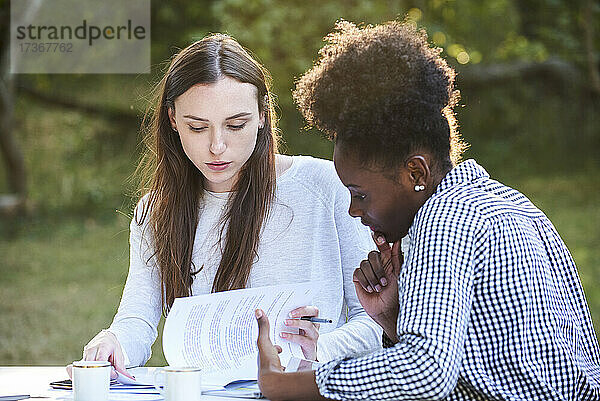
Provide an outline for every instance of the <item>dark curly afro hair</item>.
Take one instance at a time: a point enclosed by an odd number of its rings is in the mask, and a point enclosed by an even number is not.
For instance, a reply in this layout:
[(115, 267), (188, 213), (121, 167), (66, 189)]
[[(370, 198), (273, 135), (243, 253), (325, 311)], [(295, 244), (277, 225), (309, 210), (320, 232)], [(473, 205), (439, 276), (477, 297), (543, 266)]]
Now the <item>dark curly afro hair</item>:
[(398, 167), (414, 152), (426, 150), (432, 154), (438, 167), (445, 170), (458, 160), (465, 147), (459, 136), (453, 109), (460, 97), (459, 91), (454, 88), (455, 71), (440, 56), (441, 49), (429, 47), (425, 30), (418, 30), (408, 22), (394, 21), (375, 26), (358, 27), (352, 23), (342, 20), (337, 23), (334, 31), (324, 38), (327, 43), (319, 52), (319, 61), (297, 81), (294, 98), (308, 123), (320, 129), (332, 140), (357, 153), (364, 163), (380, 167)]

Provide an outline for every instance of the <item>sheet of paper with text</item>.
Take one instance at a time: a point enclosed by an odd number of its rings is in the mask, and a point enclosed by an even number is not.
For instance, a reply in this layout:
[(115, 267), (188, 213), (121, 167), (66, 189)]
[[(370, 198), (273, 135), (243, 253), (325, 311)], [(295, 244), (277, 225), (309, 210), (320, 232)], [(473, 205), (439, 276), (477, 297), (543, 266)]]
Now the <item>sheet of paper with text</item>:
[(271, 330), (270, 337), (274, 344), (280, 345), (284, 351), (280, 354), (282, 365), (286, 366), (291, 357), (304, 358), (300, 346), (283, 339), (278, 335), (282, 331), (298, 333), (298, 330), (285, 326), (284, 321), (293, 309), (311, 304), (313, 283), (308, 282), (294, 284), (263, 287), (230, 291), (175, 299), (174, 303), (165, 322), (163, 334), (163, 349), (165, 357), (170, 366), (188, 366), (201, 367), (204, 371), (203, 382), (207, 384), (223, 385), (234, 380), (257, 378), (257, 352), (256, 341), (258, 334), (258, 326), (255, 320), (254, 312), (258, 307), (268, 315)]

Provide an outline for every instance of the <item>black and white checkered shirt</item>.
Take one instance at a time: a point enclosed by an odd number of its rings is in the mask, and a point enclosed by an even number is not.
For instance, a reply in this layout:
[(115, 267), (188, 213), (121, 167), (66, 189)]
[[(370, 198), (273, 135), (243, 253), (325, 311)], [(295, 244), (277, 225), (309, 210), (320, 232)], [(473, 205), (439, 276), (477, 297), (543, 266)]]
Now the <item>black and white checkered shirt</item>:
[(398, 344), (363, 358), (331, 361), (316, 370), (316, 381), (322, 396), (334, 399), (412, 400), (417, 399), (478, 400), (600, 400), (600, 352), (581, 284), (570, 253), (547, 217), (519, 192), (490, 179), (486, 171), (470, 159), (451, 170), (416, 215), (409, 232), (411, 243), (399, 276)]

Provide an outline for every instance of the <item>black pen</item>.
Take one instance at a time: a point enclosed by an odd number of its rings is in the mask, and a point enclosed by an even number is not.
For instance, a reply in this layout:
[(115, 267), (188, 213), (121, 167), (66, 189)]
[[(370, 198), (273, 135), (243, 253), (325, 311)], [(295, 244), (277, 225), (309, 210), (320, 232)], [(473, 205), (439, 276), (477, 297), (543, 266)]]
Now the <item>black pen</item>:
[(301, 317), (296, 319), (313, 322), (314, 323), (332, 323), (334, 322), (330, 319), (325, 319), (316, 317), (308, 316), (303, 316)]

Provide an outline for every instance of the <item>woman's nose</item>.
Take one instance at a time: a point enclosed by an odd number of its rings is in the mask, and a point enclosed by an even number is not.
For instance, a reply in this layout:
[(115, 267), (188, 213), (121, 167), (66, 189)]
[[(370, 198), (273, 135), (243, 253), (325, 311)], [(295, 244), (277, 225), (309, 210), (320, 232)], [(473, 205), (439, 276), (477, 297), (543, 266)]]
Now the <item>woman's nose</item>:
[(226, 146), (222, 133), (217, 130), (216, 129), (211, 137), (210, 149), (210, 153), (217, 155), (221, 154), (226, 150)]
[(349, 208), (348, 212), (350, 216), (355, 217), (362, 217), (363, 215), (363, 213), (361, 209), (356, 207), (353, 202), (351, 202)]

